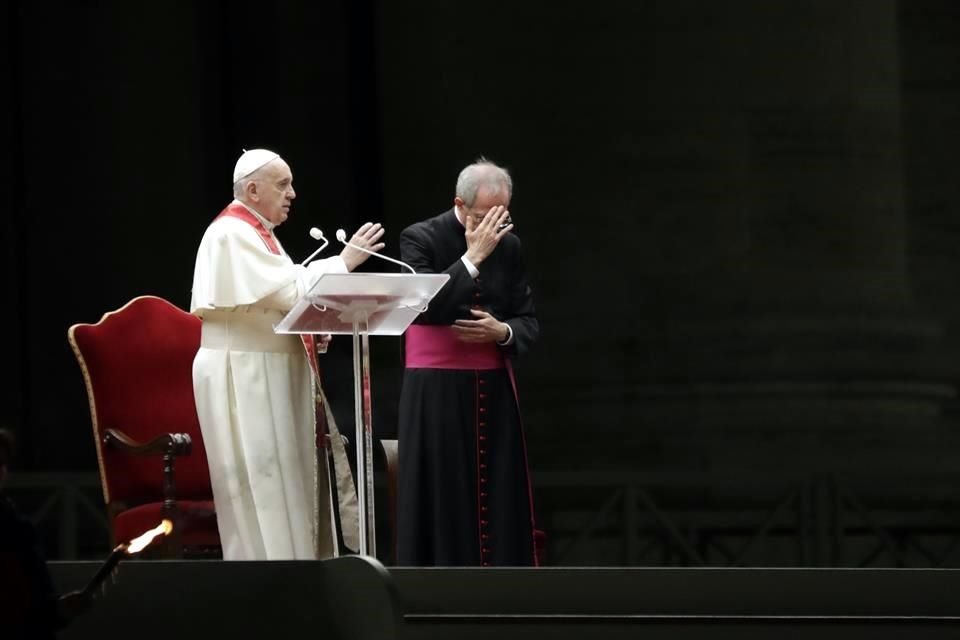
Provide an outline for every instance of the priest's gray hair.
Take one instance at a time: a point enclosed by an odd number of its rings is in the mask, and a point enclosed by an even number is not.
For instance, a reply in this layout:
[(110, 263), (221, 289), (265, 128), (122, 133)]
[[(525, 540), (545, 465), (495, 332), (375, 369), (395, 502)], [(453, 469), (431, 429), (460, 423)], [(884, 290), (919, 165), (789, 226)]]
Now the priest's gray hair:
[(480, 156), (477, 161), (463, 169), (457, 179), (455, 195), (461, 199), (468, 207), (473, 206), (480, 187), (487, 187), (491, 195), (498, 195), (502, 189), (507, 191), (508, 199), (512, 194), (512, 180), (507, 170)]

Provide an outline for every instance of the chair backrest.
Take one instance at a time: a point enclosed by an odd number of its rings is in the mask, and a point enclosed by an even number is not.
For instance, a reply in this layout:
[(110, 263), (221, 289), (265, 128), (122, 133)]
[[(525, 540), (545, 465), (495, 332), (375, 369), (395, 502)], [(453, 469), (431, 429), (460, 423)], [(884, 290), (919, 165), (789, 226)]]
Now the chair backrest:
[(103, 437), (106, 429), (118, 429), (137, 441), (146, 442), (165, 433), (188, 433), (194, 442), (191, 455), (178, 457), (176, 461), (176, 493), (178, 499), (210, 499), (212, 493), (206, 456), (199, 425), (193, 392), (192, 363), (200, 344), (201, 320), (165, 300), (154, 296), (136, 297), (118, 310), (106, 313), (96, 324), (75, 324), (69, 328), (68, 337), (82, 370), (87, 389), (92, 423), (105, 499), (107, 503), (121, 502), (129, 505), (162, 499), (162, 458), (131, 456), (104, 446)]

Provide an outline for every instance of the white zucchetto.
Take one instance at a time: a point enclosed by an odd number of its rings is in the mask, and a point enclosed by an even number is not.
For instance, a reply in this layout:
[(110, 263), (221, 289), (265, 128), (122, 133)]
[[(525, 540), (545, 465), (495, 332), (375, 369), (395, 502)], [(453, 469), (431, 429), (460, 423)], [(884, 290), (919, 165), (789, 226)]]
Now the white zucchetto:
[(254, 149), (249, 151), (245, 150), (236, 163), (233, 173), (233, 183), (235, 184), (242, 179), (256, 171), (270, 162), (280, 157), (278, 153), (264, 149)]

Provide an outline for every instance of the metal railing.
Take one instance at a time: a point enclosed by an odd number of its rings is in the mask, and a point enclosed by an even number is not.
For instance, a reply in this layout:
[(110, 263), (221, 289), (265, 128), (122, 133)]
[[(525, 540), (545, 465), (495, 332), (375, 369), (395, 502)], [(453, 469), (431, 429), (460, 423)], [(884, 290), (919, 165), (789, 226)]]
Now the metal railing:
[(538, 514), (548, 539), (548, 564), (562, 566), (735, 566), (864, 567), (960, 567), (960, 491), (952, 491), (949, 478), (929, 478), (925, 486), (941, 485), (938, 490), (908, 497), (883, 495), (890, 478), (843, 478), (839, 474), (821, 473), (777, 479), (774, 487), (769, 475), (752, 478), (720, 478), (706, 474), (670, 474), (555, 472), (534, 474), (535, 491), (541, 505)]
[(110, 536), (108, 522), (104, 505), (99, 477), (96, 473), (22, 473), (11, 475), (7, 483), (6, 491), (22, 514), (31, 520), (37, 529), (50, 559), (70, 560), (101, 556), (109, 550)]
[[(816, 567), (960, 567), (960, 488), (960, 478), (929, 477), (913, 485), (936, 489), (909, 495), (899, 480), (900, 496), (890, 496), (890, 478), (848, 477), (832, 473), (772, 477), (764, 475), (732, 477), (693, 473), (627, 473), (575, 471), (533, 473), (539, 524), (548, 533), (547, 563), (556, 566), (787, 566)], [(6, 490), (21, 511), (35, 523), (50, 558), (63, 560), (101, 557), (109, 550), (110, 535), (99, 479), (96, 473), (34, 473), (12, 475)]]

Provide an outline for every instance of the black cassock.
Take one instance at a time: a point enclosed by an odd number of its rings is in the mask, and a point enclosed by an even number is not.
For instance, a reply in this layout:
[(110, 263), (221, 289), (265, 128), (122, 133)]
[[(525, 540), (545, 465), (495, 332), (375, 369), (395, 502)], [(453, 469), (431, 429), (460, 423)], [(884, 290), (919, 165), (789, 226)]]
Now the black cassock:
[[(468, 370), (406, 368), (399, 407), (399, 467), (398, 564), (410, 566), (522, 566), (535, 564), (533, 513), (524, 439), (515, 392), (508, 369)], [(419, 273), (447, 273), (450, 278), (415, 324), (450, 326), (458, 319), (474, 319), (469, 309), (478, 307), (510, 325), (514, 335), (510, 345), (498, 347), (507, 359), (523, 353), (533, 345), (539, 332), (531, 290), (527, 281), (519, 237), (512, 233), (506, 234), (491, 255), (479, 265), (479, 277), (474, 281), (461, 259), (466, 251), (464, 228), (452, 210), (406, 228), (400, 236), (401, 258)]]

